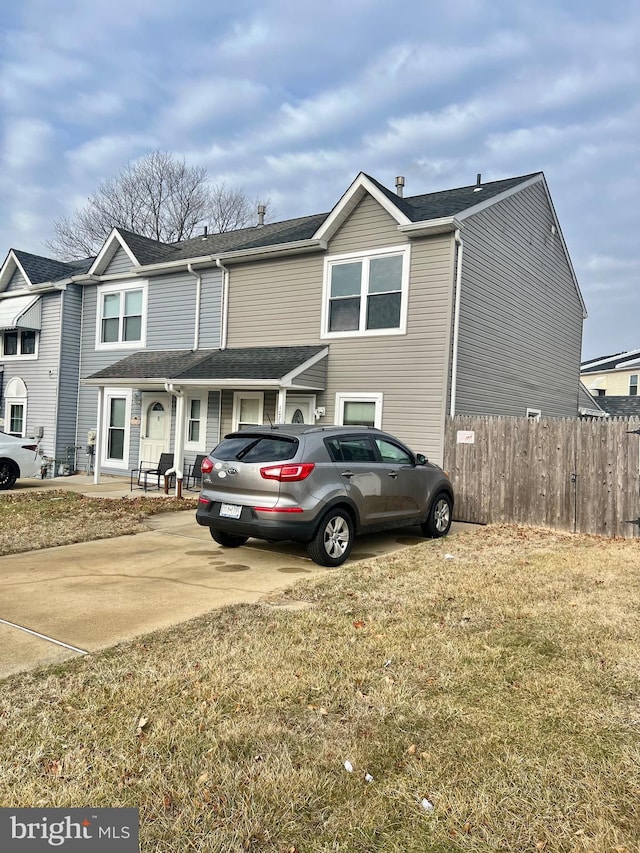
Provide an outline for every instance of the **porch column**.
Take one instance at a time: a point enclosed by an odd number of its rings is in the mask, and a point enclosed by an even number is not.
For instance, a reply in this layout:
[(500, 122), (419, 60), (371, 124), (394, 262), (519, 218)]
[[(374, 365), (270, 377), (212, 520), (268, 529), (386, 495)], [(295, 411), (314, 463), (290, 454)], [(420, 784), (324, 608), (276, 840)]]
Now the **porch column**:
[(176, 389), (177, 393), (176, 400), (176, 420), (174, 448), (175, 489), (176, 496), (181, 497), (182, 482), (184, 477), (184, 472), (183, 468), (184, 464), (185, 428), (186, 400), (184, 392), (180, 389)]
[(286, 408), (287, 390), (284, 388), (280, 388), (278, 392), (278, 398), (276, 416), (276, 422), (281, 424), (286, 422)]
[(93, 480), (96, 485), (100, 483), (101, 453), (103, 439), (102, 434), (102, 428), (104, 412), (104, 386), (99, 386), (98, 391), (97, 416), (96, 431), (96, 436), (94, 450), (94, 478)]

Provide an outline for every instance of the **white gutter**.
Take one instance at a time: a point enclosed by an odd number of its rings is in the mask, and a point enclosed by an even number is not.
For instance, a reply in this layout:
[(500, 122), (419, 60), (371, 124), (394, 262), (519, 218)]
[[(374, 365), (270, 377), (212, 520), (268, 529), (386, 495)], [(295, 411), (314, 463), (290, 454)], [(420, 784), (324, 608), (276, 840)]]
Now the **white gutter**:
[(407, 225), (400, 225), (396, 227), (398, 231), (409, 236), (427, 236), (459, 230), (460, 224), (456, 217), (451, 216), (411, 223)]
[(222, 271), (223, 281), (223, 285), (221, 301), (220, 336), (220, 350), (226, 350), (227, 346), (228, 314), (229, 286), (229, 270), (221, 262), (220, 258), (216, 257), (216, 266)]
[(455, 233), (455, 241), (457, 249), (456, 254), (456, 286), (454, 316), (452, 365), (450, 396), (450, 416), (454, 418), (456, 409), (457, 373), (459, 332), (462, 272), (462, 264), (464, 244), (460, 235), (460, 229), (458, 228)]
[(188, 272), (196, 278), (196, 297), (195, 318), (194, 341), (193, 349), (198, 351), (199, 345), (199, 340), (201, 317), (200, 319), (201, 302), (202, 280), (202, 276), (194, 270), (192, 264), (188, 262), (187, 267)]

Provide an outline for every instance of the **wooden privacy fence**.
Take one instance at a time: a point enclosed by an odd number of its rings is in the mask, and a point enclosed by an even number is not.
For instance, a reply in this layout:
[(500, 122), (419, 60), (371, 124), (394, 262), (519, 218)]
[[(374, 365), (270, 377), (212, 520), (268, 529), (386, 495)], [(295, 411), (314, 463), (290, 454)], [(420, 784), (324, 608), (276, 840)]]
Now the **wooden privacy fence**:
[(599, 420), (555, 419), (535, 420), (522, 418), (457, 416), (446, 420), (444, 466), (451, 477), (456, 493), (455, 519), (472, 522), (513, 522), (585, 533), (632, 538), (640, 536), (640, 419), (603, 419)]

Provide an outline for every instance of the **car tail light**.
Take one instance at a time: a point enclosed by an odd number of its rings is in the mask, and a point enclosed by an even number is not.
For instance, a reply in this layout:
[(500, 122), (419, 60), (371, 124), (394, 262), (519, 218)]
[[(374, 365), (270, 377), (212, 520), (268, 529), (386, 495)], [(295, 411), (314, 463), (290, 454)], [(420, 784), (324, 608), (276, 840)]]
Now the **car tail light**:
[(212, 461), (208, 457), (204, 457), (206, 458), (202, 461), (201, 468), (201, 473), (207, 474), (212, 472), (214, 466)]
[(282, 482), (287, 482), (300, 481), (306, 479), (315, 468), (315, 463), (300, 463), (298, 464), (288, 464), (264, 467), (260, 469), (260, 473), (263, 478), (275, 480)]
[(30, 451), (37, 452), (38, 450), (38, 445), (36, 444), (31, 444), (27, 445), (23, 445), (22, 448)]

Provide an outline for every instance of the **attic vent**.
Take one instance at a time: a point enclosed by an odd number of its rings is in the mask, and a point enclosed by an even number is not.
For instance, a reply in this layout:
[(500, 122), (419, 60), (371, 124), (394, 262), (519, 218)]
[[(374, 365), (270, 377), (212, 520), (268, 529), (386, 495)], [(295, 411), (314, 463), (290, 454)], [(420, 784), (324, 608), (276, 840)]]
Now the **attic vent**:
[(395, 183), (397, 195), (400, 197), (403, 197), (403, 191), (405, 183), (405, 176), (397, 176)]
[(478, 192), (482, 190), (481, 179), (481, 173), (477, 173), (476, 185), (474, 188), (474, 192)]

